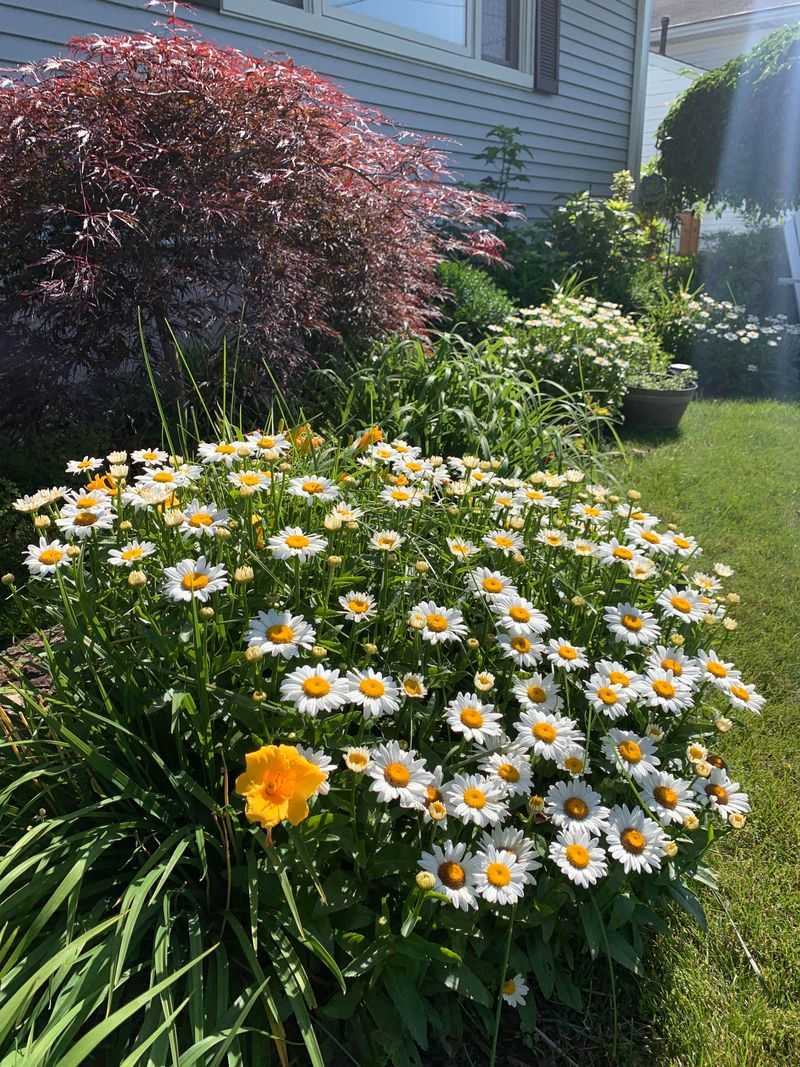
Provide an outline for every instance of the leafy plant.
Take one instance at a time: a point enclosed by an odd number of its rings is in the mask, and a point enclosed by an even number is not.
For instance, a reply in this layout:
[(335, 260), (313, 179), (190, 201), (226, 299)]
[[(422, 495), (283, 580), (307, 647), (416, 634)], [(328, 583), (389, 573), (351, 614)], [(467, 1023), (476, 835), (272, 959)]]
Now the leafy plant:
[(477, 161), (487, 164), (491, 167), (497, 167), (497, 173), (485, 176), (481, 181), (479, 187), (501, 200), (507, 200), (510, 187), (528, 183), (531, 179), (526, 173), (525, 158), (533, 158), (534, 152), (521, 141), (522, 133), (520, 128), (498, 124), (486, 132), (487, 145), (473, 158)]
[(485, 271), (461, 261), (449, 260), (439, 264), (439, 278), (446, 291), (442, 308), (444, 316), (454, 330), (469, 341), (477, 342), (487, 337), (488, 327), (502, 322), (513, 310), (514, 304)]

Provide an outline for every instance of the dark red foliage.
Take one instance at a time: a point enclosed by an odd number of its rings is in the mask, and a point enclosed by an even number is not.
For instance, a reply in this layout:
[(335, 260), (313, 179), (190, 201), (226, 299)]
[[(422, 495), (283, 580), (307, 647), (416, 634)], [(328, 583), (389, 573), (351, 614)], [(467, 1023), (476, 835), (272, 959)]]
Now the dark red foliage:
[(307, 363), (323, 338), (367, 339), (397, 330), (423, 331), (431, 319), (437, 261), (452, 250), (496, 259), (503, 246), (487, 231), (469, 233), (481, 219), (491, 221), (508, 210), (483, 194), (453, 186), (442, 154), (361, 105), (320, 76), (287, 60), (258, 59), (205, 41), (173, 25), (169, 32), (72, 40), (73, 57), (26, 67), (0, 85), (0, 340), (12, 354), (5, 359), (5, 384), (44, 372), (49, 384), (68, 377), (79, 383), (119, 374), (138, 357), (137, 308), (162, 375), (169, 377), (173, 359), (166, 322), (183, 338), (236, 337), (252, 361), (263, 356), (280, 381)]

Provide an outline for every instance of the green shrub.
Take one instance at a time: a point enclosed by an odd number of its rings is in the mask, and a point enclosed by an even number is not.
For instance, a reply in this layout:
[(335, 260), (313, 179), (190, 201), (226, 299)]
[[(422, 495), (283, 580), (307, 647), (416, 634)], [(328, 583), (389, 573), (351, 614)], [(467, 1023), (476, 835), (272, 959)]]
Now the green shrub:
[(777, 279), (791, 275), (782, 226), (761, 226), (742, 233), (722, 232), (705, 242), (697, 258), (693, 279), (711, 296), (718, 300), (731, 301), (747, 308), (748, 312), (763, 318), (783, 313), (796, 320), (797, 310), (793, 287), (777, 285)]
[(513, 309), (513, 303), (485, 271), (461, 261), (443, 261), (439, 267), (439, 278), (446, 291), (442, 312), (449, 327), (469, 341), (477, 342), (486, 337), (488, 327), (502, 322)]

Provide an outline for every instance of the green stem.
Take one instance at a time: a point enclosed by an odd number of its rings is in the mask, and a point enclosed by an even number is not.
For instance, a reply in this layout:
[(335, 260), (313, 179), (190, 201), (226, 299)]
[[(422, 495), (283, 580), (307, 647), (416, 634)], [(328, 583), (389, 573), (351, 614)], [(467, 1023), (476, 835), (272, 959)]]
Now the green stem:
[(503, 986), (506, 980), (516, 911), (516, 903), (512, 909), (506, 943), (502, 970), (500, 987), (498, 994), (492, 1043), (489, 1067), (495, 1067), (503, 1000)]

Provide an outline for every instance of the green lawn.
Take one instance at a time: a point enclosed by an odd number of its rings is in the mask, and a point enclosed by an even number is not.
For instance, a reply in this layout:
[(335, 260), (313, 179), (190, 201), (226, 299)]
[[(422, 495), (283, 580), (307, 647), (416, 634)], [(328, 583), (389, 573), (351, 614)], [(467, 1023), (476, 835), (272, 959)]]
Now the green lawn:
[[(750, 794), (754, 810), (745, 830), (730, 836), (712, 858), (727, 906), (708, 892), (703, 897), (710, 923), (705, 933), (678, 917), (650, 953), (648, 974), (639, 988), (639, 1015), (647, 1061), (655, 1067), (761, 1067), (800, 1063), (800, 669), (800, 406), (769, 402), (703, 402), (692, 405), (677, 437), (628, 438), (629, 460), (622, 467), (626, 483), (643, 493), (643, 506), (700, 538), (707, 566), (721, 560), (735, 568), (737, 577), (727, 585), (741, 594), (742, 603), (735, 611), (740, 625), (726, 649), (746, 678), (769, 698), (763, 715), (747, 729), (728, 734), (720, 747), (733, 775)], [(633, 1052), (617, 1062), (634, 1062)]]

